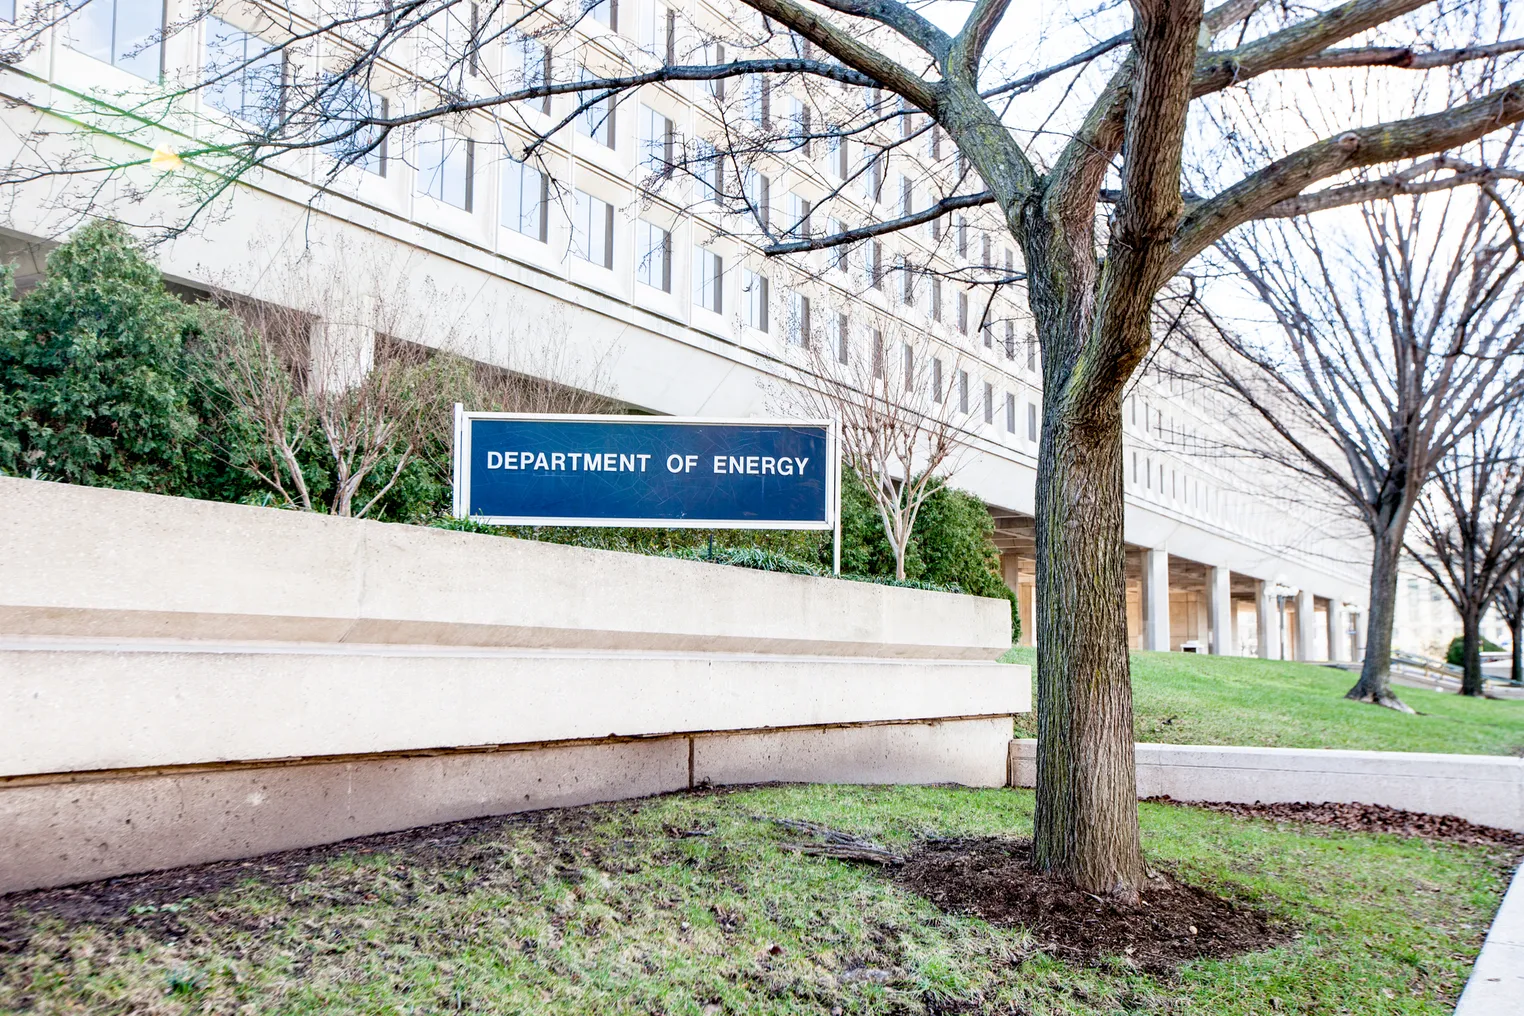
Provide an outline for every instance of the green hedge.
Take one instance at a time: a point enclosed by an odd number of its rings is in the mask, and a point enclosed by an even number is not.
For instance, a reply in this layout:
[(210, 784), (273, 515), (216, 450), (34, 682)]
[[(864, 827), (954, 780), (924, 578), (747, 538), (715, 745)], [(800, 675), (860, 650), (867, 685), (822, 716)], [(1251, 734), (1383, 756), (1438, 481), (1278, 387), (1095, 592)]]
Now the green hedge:
[[(1446, 654), (1446, 662), (1455, 666), (1464, 666), (1464, 636), (1457, 636), (1449, 643)], [(1481, 652), (1499, 652), (1504, 651), (1501, 647), (1482, 636), (1481, 641)]]

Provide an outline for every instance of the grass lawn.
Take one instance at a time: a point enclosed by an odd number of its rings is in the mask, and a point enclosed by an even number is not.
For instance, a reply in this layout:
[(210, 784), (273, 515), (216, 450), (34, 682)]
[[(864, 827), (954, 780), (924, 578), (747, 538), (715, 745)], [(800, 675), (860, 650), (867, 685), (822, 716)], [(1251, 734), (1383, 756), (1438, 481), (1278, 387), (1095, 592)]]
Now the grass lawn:
[[(1410, 716), (1342, 698), (1356, 680), (1351, 673), (1309, 664), (1179, 653), (1135, 652), (1131, 654), (1137, 740), (1145, 742), (1354, 749), (1506, 755), (1524, 754), (1524, 700), (1498, 701), (1466, 698), (1427, 690), (1395, 687), (1400, 697), (1421, 715)], [(1007, 662), (1035, 664), (1035, 649), (1018, 647), (1003, 657)], [(1035, 716), (1018, 717), (1018, 736), (1035, 736)]]
[(163, 898), (86, 920), (22, 914), (0, 938), (0, 1013), (296, 1013), (781, 1014), (931, 1013), (1092, 1014), (1449, 1013), (1504, 887), (1503, 855), (1486, 849), (1238, 819), (1205, 811), (1144, 804), (1141, 817), (1151, 863), (1265, 910), (1295, 930), (1287, 944), (1225, 960), (1197, 961), (1155, 978), (1118, 959), (1080, 968), (1041, 954), (1029, 933), (943, 912), (871, 867), (780, 851), (786, 833), (755, 815), (807, 819), (905, 849), (917, 834), (1029, 834), (1033, 796), (1023, 791), (938, 788), (776, 787), (662, 798), (495, 820), (463, 843), (420, 837), (409, 846), (334, 848), (284, 882), (245, 880), (199, 898)]

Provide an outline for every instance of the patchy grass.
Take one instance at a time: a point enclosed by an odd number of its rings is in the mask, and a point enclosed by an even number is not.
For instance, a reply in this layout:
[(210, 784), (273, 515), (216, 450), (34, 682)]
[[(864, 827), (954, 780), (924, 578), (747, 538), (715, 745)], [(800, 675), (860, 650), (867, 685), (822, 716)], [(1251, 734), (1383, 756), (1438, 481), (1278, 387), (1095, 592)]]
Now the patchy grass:
[[(86, 919), (14, 912), (0, 955), (0, 1013), (315, 1013), (758, 1014), (959, 1013), (1086, 1014), (1449, 1013), (1504, 887), (1503, 855), (1478, 848), (1251, 820), (1180, 807), (1141, 805), (1146, 848), (1153, 863), (1227, 896), (1265, 909), (1293, 935), (1284, 945), (1227, 959), (1192, 962), (1165, 976), (1148, 976), (1120, 959), (1080, 968), (1041, 954), (1028, 933), (941, 910), (898, 887), (878, 869), (779, 850), (787, 834), (755, 815), (807, 819), (905, 848), (919, 835), (1026, 835), (1033, 801), (1024, 791), (938, 788), (772, 787), (547, 812), (489, 822), (472, 837), (452, 840), (438, 827), (376, 846), (340, 844), (288, 880), (246, 881), (199, 898), (146, 900)], [(0, 900), (0, 919), (16, 905)]]
[[(1248, 745), (1505, 755), (1524, 754), (1524, 700), (1496, 701), (1397, 687), (1398, 694), (1421, 715), (1413, 716), (1344, 699), (1356, 676), (1345, 671), (1301, 663), (1178, 653), (1136, 652), (1131, 654), (1137, 741), (1158, 743)], [(1002, 659), (1035, 666), (1035, 650), (1018, 646)], [(1017, 736), (1035, 736), (1035, 717), (1018, 717)]]

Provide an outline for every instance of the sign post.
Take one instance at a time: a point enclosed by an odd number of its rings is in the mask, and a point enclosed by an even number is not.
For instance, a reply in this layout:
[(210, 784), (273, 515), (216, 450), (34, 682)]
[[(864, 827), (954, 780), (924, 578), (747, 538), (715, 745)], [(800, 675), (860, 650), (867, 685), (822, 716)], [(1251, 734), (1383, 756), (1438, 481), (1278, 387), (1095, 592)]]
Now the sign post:
[(455, 516), (500, 525), (527, 525), (830, 530), (833, 534), (833, 565), (839, 574), (840, 456), (837, 425), (827, 420), (733, 420), (645, 416), (555, 415), (470, 412), (456, 405), (453, 474)]

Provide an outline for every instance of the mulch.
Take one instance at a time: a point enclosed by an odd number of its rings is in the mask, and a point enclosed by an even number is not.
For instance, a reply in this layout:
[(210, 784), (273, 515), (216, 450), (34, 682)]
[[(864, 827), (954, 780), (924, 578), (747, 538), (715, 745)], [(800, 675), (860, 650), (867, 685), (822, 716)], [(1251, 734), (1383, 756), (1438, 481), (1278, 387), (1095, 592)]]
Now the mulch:
[(1351, 832), (1388, 834), (1429, 839), (1466, 845), (1524, 848), (1524, 833), (1480, 825), (1453, 816), (1418, 813), (1379, 805), (1350, 803), (1283, 803), (1185, 802), (1163, 796), (1148, 798), (1150, 802), (1207, 809), (1240, 817), (1321, 824)]
[(1289, 939), (1291, 932), (1254, 907), (1221, 897), (1205, 888), (1181, 883), (1164, 873), (1151, 872), (1136, 904), (1094, 895), (1036, 870), (1031, 863), (1031, 841), (996, 838), (950, 838), (927, 841), (892, 875), (896, 883), (923, 896), (945, 911), (976, 915), (997, 926), (1020, 926), (1032, 930), (1035, 949), (1076, 963), (1094, 963), (1110, 956), (1151, 973), (1166, 973), (1187, 960), (1224, 957), (1269, 948)]

